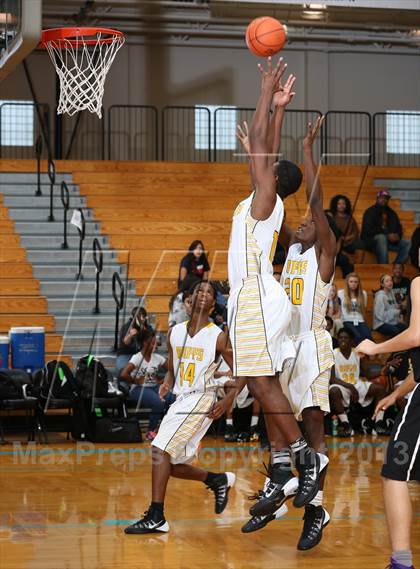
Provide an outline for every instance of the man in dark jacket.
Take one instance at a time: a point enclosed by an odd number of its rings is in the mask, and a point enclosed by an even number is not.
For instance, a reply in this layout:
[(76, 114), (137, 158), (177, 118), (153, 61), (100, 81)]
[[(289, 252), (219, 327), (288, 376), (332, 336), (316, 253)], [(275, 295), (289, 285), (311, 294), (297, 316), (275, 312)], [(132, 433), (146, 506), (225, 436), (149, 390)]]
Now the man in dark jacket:
[(397, 251), (396, 263), (404, 263), (407, 259), (410, 246), (410, 241), (402, 239), (402, 227), (398, 215), (393, 209), (388, 206), (390, 195), (387, 190), (380, 190), (377, 195), (376, 203), (365, 211), (362, 224), (362, 232), (361, 236), (367, 250), (375, 251), (377, 258), (377, 262), (381, 264), (388, 264), (388, 250)]

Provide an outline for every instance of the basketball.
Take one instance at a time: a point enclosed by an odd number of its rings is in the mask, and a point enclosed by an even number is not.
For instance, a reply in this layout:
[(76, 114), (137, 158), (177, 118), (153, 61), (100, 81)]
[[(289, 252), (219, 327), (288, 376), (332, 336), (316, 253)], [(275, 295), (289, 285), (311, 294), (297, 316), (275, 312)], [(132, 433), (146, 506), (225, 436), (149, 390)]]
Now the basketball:
[(250, 23), (246, 31), (246, 43), (249, 50), (255, 55), (261, 57), (267, 57), (275, 54), (282, 49), (287, 39), (286, 30), (282, 23), (276, 19), (271, 17), (259, 17)]

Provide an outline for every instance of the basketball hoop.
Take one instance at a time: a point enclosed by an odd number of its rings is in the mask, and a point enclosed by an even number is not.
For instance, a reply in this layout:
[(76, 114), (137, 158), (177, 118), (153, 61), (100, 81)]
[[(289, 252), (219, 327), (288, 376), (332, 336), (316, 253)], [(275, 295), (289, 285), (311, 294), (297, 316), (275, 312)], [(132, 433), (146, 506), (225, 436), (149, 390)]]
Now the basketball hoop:
[(56, 28), (42, 31), (40, 46), (47, 49), (60, 80), (60, 96), (56, 114), (66, 113), (71, 116), (80, 111), (85, 110), (96, 113), (100, 119), (102, 115), (102, 101), (106, 76), (118, 51), (124, 43), (125, 39), (121, 31), (103, 28)]

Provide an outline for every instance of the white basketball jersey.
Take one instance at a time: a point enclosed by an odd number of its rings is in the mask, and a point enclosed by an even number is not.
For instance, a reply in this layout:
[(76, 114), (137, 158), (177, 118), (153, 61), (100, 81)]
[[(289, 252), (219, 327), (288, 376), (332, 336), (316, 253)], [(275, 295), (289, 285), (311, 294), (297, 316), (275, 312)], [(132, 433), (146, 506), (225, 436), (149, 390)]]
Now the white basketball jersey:
[(353, 349), (348, 359), (347, 360), (338, 347), (334, 350), (335, 370), (335, 374), (337, 378), (347, 383), (356, 384), (360, 377), (360, 358)]
[(233, 215), (228, 258), (228, 267), (229, 279), (231, 290), (243, 285), (243, 279), (256, 275), (273, 274), (272, 262), (275, 252), (278, 238), (284, 215), (284, 208), (282, 200), (278, 196), (272, 213), (269, 218), (263, 221), (254, 220), (251, 216), (251, 208), (254, 195), (254, 191), (248, 198), (238, 204)]
[(174, 392), (177, 395), (192, 392), (203, 392), (210, 388), (217, 386), (217, 381), (212, 378), (219, 362), (215, 363), (217, 338), (223, 331), (213, 323), (209, 323), (191, 338), (187, 331), (188, 321), (176, 325), (172, 328), (170, 340), (173, 353), (173, 362), (175, 379)]
[(302, 246), (299, 242), (290, 246), (287, 258), (283, 268), (280, 282), (287, 294), (292, 304), (292, 316), (288, 331), (289, 335), (299, 335), (314, 330), (326, 328), (324, 324), (328, 298), (331, 283), (324, 283), (319, 274), (319, 269), (315, 246), (311, 247), (302, 253)]

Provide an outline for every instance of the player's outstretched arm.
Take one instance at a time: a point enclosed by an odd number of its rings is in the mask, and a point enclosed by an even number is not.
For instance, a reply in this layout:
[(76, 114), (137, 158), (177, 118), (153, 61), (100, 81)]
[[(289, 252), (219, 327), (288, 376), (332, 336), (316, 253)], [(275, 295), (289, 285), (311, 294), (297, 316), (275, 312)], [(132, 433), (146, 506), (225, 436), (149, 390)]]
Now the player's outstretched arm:
[[(286, 108), (290, 103), (295, 95), (294, 88), (296, 77), (291, 74), (283, 86), (280, 80), (279, 85), (279, 90), (274, 95), (273, 99), (274, 111), (270, 121), (267, 145), (269, 149), (268, 163), (272, 167), (277, 160), (278, 162), (281, 142), (281, 134)], [(285, 63), (285, 68), (288, 66)]]
[(265, 70), (262, 65), (258, 66), (262, 76), (262, 82), (261, 93), (253, 119), (249, 134), (249, 139), (251, 166), (254, 178), (255, 186), (255, 196), (252, 205), (251, 214), (254, 219), (259, 220), (265, 220), (270, 216), (276, 203), (276, 186), (274, 174), (268, 155), (271, 151), (268, 145), (268, 138), (270, 119), (269, 114), (274, 94), (280, 88), (279, 83), (285, 69), (285, 65), (281, 58), (273, 69), (271, 58), (268, 58), (267, 68)]
[(375, 411), (373, 416), (374, 420), (380, 411), (384, 411), (395, 404), (398, 399), (402, 399), (407, 395), (415, 388), (417, 384), (412, 373), (410, 373), (404, 382), (389, 395), (378, 402), (376, 406)]
[[(278, 155), (280, 150), (281, 134), (282, 127), (286, 108), (295, 95), (293, 88), (296, 78), (291, 74), (283, 87), (279, 82), (279, 91), (275, 93), (273, 100), (274, 108), (269, 124), (267, 139), (267, 148), (269, 149), (268, 158), (268, 163), (272, 165), (278, 160)], [(245, 120), (243, 123), (237, 125), (237, 137), (241, 143), (244, 150), (250, 159), (249, 129), (248, 124)], [(249, 161), (253, 189), (256, 183), (251, 160)]]
[(250, 154), (249, 133), (249, 129), (247, 121), (245, 121), (241, 124), (237, 124), (237, 128), (236, 135), (248, 157), (249, 161), (249, 168), (251, 180), (252, 188), (254, 191), (256, 183), (254, 174), (253, 169), (252, 162), (250, 159)]
[(313, 157), (313, 145), (324, 121), (324, 117), (319, 117), (314, 125), (309, 122), (307, 133), (303, 143), (304, 155), (304, 165), (306, 181), (306, 194), (309, 207), (311, 211), (312, 219), (316, 226), (317, 244), (320, 250), (320, 270), (321, 278), (326, 282), (330, 280), (334, 272), (336, 251), (336, 240), (328, 222), (324, 209), (323, 200), (323, 193), (319, 175), (319, 171)]
[(373, 355), (391, 352), (396, 352), (403, 351), (420, 346), (420, 278), (418, 277), (412, 281), (411, 288), (411, 297), (412, 307), (409, 328), (396, 336), (384, 342), (377, 344), (369, 340), (364, 340), (356, 347), (356, 351), (360, 354)]

